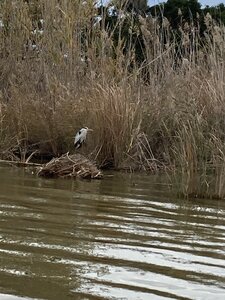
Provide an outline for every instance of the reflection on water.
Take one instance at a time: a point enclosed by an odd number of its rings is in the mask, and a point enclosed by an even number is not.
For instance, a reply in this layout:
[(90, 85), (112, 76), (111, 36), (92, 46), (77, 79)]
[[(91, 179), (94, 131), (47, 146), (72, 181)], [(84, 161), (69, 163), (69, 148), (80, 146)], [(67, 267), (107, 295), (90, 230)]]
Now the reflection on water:
[(221, 201), (200, 200), (186, 201), (175, 199), (168, 194), (168, 187), (157, 178), (141, 175), (113, 174), (100, 181), (49, 180), (37, 178), (25, 170), (1, 167), (0, 172), (0, 300), (17, 300), (21, 297), (40, 299), (138, 299), (143, 300), (156, 299), (224, 299), (225, 283), (225, 203)]

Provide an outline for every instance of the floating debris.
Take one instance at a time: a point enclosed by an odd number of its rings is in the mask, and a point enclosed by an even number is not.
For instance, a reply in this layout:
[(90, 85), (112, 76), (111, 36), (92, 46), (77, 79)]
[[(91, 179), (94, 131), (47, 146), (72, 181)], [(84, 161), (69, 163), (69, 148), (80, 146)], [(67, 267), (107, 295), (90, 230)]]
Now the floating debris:
[(42, 167), (41, 168), (38, 173), (38, 176), (47, 177), (64, 177), (62, 178), (69, 177), (76, 178), (76, 177), (88, 179), (99, 179), (103, 177), (103, 175), (101, 171), (97, 168), (95, 164), (81, 154), (76, 154), (70, 155), (67, 153), (58, 158), (54, 158), (49, 162)]

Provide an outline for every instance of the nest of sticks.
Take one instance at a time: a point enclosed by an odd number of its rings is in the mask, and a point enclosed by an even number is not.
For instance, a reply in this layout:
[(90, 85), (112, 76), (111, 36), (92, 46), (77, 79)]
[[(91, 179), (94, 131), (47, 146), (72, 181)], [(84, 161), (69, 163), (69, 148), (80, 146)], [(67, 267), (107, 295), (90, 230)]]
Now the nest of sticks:
[(49, 162), (42, 167), (41, 168), (38, 173), (39, 176), (46, 177), (61, 177), (66, 178), (64, 177), (76, 178), (76, 177), (88, 179), (99, 179), (103, 177), (103, 175), (101, 171), (88, 159), (82, 155), (80, 154), (76, 154), (70, 155), (67, 153), (58, 158), (54, 158)]

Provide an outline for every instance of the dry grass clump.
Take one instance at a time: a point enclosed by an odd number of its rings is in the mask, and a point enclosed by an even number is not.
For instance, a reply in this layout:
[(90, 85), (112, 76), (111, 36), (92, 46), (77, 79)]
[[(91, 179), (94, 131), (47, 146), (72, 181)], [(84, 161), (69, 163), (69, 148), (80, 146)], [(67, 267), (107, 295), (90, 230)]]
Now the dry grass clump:
[[(16, 4), (12, 1), (1, 1), (1, 17), (4, 25), (0, 30), (0, 152), (3, 158), (6, 152), (13, 159), (25, 159), (35, 151), (40, 155), (46, 154), (54, 156), (59, 156), (68, 151), (73, 151), (73, 137), (80, 127), (87, 126), (95, 130), (88, 137), (87, 145), (82, 151), (94, 160), (100, 166), (130, 169), (140, 169), (153, 172), (167, 171), (172, 181), (182, 195), (189, 196), (225, 197), (225, 160), (224, 134), (225, 130), (225, 27), (217, 24), (207, 15), (205, 20), (206, 30), (202, 39), (197, 28), (189, 24), (182, 24), (179, 29), (180, 37), (179, 45), (171, 29), (169, 22), (164, 17), (162, 25), (157, 18), (147, 17), (140, 17), (140, 26), (130, 28), (128, 40), (132, 41), (133, 34), (138, 37), (142, 34), (145, 48), (143, 64), (136, 63), (133, 43), (127, 44), (119, 34), (117, 44), (113, 39), (113, 34), (99, 23), (93, 22), (96, 11), (91, 0), (82, 4), (78, 1), (33, 1), (31, 6), (21, 0), (17, 0)], [(125, 19), (120, 18), (116, 25), (120, 33)]]
[(91, 92), (88, 98), (90, 104), (89, 113), (91, 112), (91, 124), (94, 124), (95, 138), (94, 142), (96, 147), (94, 151), (101, 162), (102, 165), (111, 164), (118, 168), (127, 156), (127, 155), (131, 150), (134, 145), (135, 141), (140, 130), (141, 114), (141, 105), (140, 95), (134, 92), (132, 88), (128, 82), (126, 87), (122, 86), (117, 86), (113, 84), (109, 86), (104, 86), (99, 85), (94, 89)]
[(78, 154), (70, 155), (67, 153), (61, 156), (62, 157), (52, 159), (51, 161), (42, 167), (41, 168), (38, 173), (38, 176), (45, 177), (60, 177), (67, 178), (65, 177), (75, 178), (77, 177), (85, 179), (101, 179), (103, 175), (101, 171), (97, 169), (97, 167), (88, 159), (82, 155)]

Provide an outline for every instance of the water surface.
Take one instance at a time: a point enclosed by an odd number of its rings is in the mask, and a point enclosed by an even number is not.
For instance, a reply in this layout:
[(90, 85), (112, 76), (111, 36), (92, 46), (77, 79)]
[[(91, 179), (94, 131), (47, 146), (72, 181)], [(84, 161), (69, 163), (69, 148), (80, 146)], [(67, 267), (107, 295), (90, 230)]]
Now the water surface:
[(176, 199), (169, 191), (167, 185), (162, 183), (160, 178), (143, 175), (109, 174), (101, 181), (89, 181), (53, 180), (38, 178), (27, 170), (0, 166), (0, 300), (18, 300), (22, 297), (34, 299), (126, 299), (133, 300), (166, 299), (225, 299), (225, 201), (200, 200), (187, 201)]

